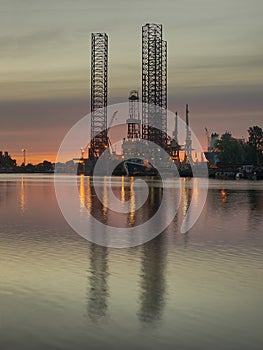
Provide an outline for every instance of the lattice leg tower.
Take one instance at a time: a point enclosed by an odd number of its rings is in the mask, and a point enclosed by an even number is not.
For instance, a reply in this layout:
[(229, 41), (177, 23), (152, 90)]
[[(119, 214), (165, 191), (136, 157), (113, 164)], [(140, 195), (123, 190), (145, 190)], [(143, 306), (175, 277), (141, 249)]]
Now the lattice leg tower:
[(89, 154), (89, 158), (98, 158), (105, 150), (108, 146), (107, 125), (107, 107), (108, 85), (108, 37), (106, 33), (92, 33), (91, 68), (91, 142)]
[(162, 41), (162, 105), (161, 103), (162, 111), (162, 146), (165, 147), (167, 142), (167, 41)]
[(153, 142), (165, 148), (166, 144), (167, 118), (166, 112), (162, 108), (167, 108), (167, 43), (162, 38), (162, 25), (158, 24), (147, 24), (142, 27), (142, 102), (144, 103), (142, 117), (142, 138)]

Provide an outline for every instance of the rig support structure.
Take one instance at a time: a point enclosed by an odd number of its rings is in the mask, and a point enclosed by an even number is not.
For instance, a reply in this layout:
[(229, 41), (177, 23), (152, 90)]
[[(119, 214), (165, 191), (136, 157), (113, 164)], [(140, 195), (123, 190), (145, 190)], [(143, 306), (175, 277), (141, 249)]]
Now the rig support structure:
[(89, 158), (96, 159), (103, 153), (108, 146), (107, 123), (107, 109), (108, 87), (108, 37), (106, 33), (92, 33), (91, 38), (91, 141), (89, 151)]
[(139, 103), (139, 95), (137, 90), (133, 90), (130, 92), (129, 99), (129, 117), (126, 122), (128, 126), (128, 133), (127, 138), (130, 140), (139, 139), (140, 137), (141, 132), (140, 128), (141, 120), (140, 122)]
[(167, 138), (167, 67), (167, 42), (163, 40), (162, 33), (162, 24), (150, 24), (148, 23), (142, 27), (142, 100), (143, 104), (142, 113), (142, 138), (153, 142), (163, 148), (166, 148)]

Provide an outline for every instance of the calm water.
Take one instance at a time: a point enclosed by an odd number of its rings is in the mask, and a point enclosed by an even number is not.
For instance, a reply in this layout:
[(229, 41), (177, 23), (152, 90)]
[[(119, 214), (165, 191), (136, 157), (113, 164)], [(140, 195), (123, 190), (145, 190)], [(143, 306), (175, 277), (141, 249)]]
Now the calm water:
[[(183, 192), (179, 211), (171, 225), (155, 239), (141, 246), (127, 249), (104, 248), (88, 242), (73, 232), (60, 212), (56, 200), (52, 176), (32, 175), (0, 175), (0, 272), (1, 278), (0, 301), (0, 348), (13, 350), (20, 349), (166, 349), (263, 349), (263, 322), (263, 182), (211, 181), (206, 204), (202, 214), (193, 228), (186, 234), (181, 234), (179, 228), (192, 195), (191, 182), (182, 178)], [(82, 178), (80, 194), (85, 203), (84, 209), (80, 202), (80, 211), (86, 210), (86, 206), (91, 206), (98, 217), (107, 221), (108, 213), (93, 194), (90, 178)], [(153, 204), (120, 220), (131, 226), (157, 209), (161, 194), (157, 181), (153, 181), (152, 188)], [(130, 179), (115, 179), (115, 194), (121, 198), (130, 196)], [(68, 177), (65, 182), (69, 185), (73, 178)]]

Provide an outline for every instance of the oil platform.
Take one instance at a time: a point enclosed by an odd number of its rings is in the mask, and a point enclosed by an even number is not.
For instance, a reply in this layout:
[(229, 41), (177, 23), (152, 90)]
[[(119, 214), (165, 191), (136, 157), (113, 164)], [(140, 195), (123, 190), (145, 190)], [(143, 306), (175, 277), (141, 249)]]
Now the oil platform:
[[(78, 162), (78, 174), (92, 175), (96, 162), (103, 153), (108, 152), (108, 157), (111, 162), (116, 162), (116, 168), (112, 175), (129, 175), (124, 163), (129, 160), (135, 164), (140, 173), (155, 174), (154, 169), (150, 165), (158, 156), (154, 150), (146, 155), (142, 149), (144, 144), (150, 141), (169, 154), (171, 161), (179, 165), (181, 160), (179, 155), (181, 148), (178, 142), (178, 115), (175, 113), (175, 129), (172, 138), (167, 135), (167, 42), (163, 38), (163, 29), (161, 24), (147, 23), (142, 28), (142, 84), (141, 88), (142, 94), (142, 109), (140, 113), (139, 102), (139, 91), (131, 90), (129, 97), (129, 113), (127, 120), (127, 137), (123, 138), (122, 151), (122, 157), (127, 161), (120, 163), (120, 158), (112, 151), (111, 142), (108, 133), (111, 123), (107, 129), (108, 74), (108, 35), (104, 33), (91, 33), (91, 142), (81, 151), (81, 158), (75, 158)], [(186, 137), (184, 162), (192, 164), (192, 150), (191, 133), (189, 127), (189, 109), (186, 105)], [(145, 158), (143, 163), (139, 158)]]

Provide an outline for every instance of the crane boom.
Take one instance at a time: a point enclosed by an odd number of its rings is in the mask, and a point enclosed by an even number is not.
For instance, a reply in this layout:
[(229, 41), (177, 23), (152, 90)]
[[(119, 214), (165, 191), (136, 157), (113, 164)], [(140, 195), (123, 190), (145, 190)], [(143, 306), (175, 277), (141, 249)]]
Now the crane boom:
[[(110, 129), (112, 125), (117, 113), (119, 112), (117, 111), (116, 110), (113, 114), (111, 119), (109, 125), (108, 129)], [(108, 134), (108, 144), (112, 154), (113, 153), (114, 153), (113, 147), (109, 136), (109, 132)]]
[(119, 111), (115, 111), (113, 114), (109, 124), (108, 129), (112, 126), (114, 120), (116, 115), (118, 112)]

